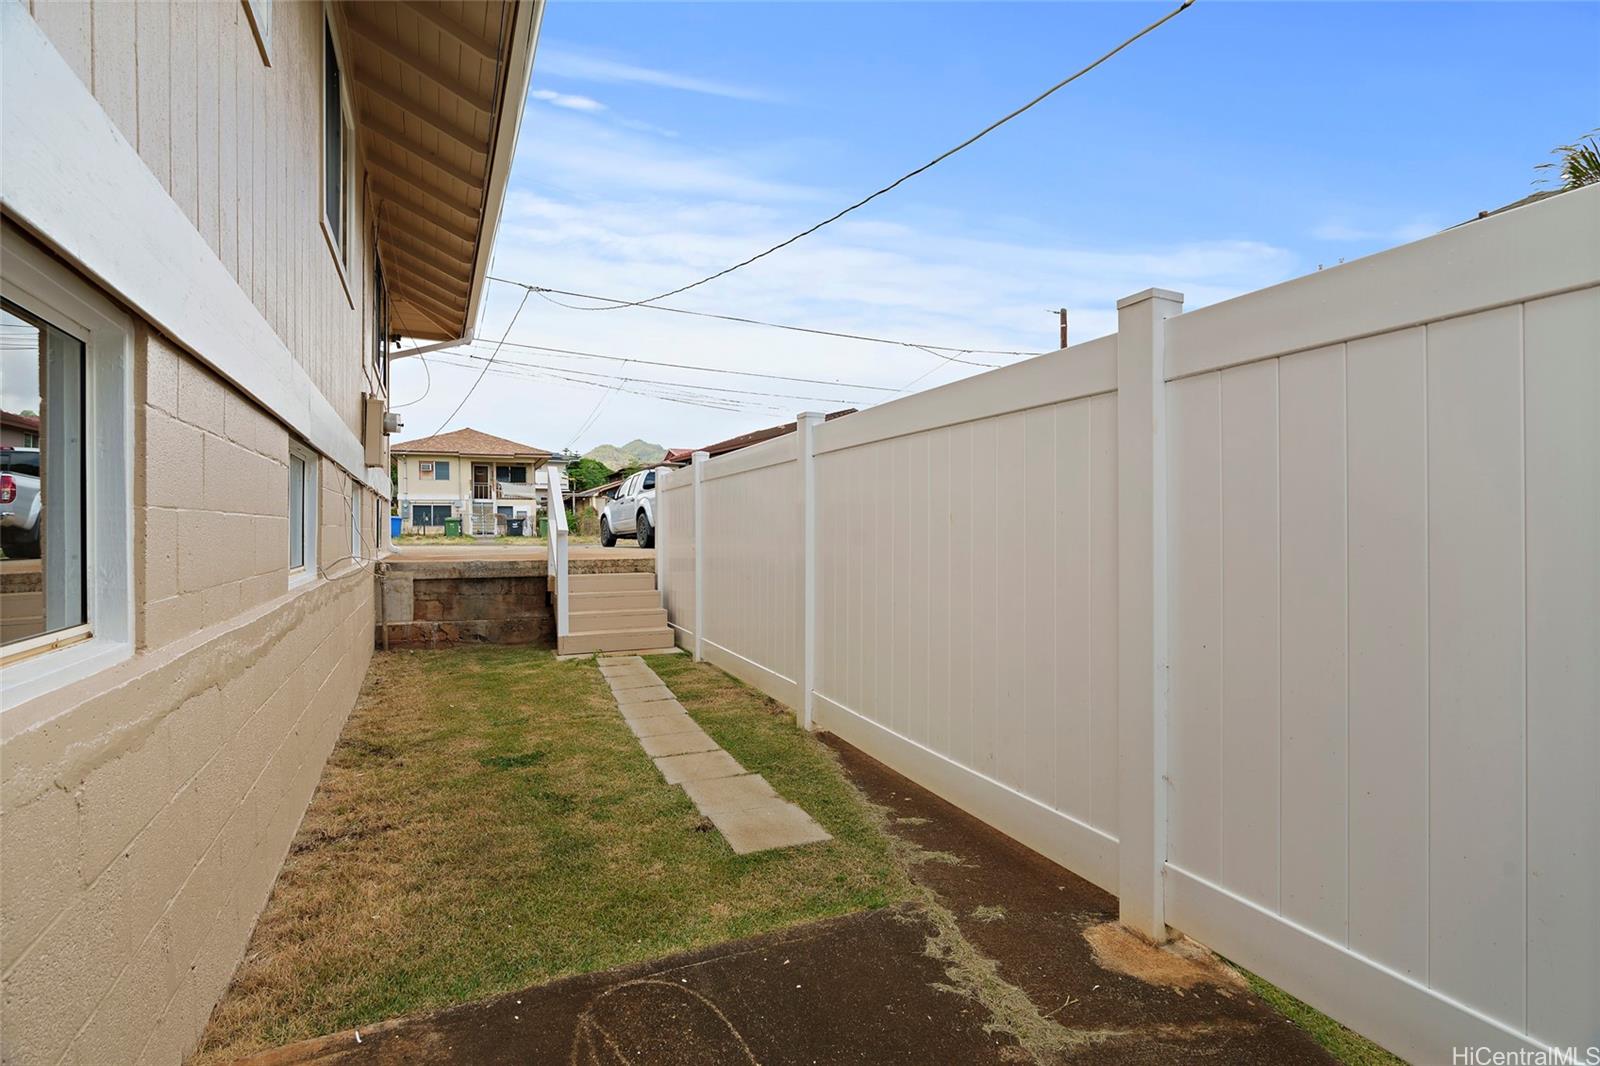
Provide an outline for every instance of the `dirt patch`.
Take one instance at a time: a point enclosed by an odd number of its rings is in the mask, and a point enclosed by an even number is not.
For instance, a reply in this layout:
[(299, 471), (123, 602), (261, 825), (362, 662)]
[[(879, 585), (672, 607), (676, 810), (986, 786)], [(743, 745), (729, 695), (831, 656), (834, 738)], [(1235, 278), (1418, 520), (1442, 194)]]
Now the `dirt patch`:
[(360, 1043), (353, 1029), (270, 1052), (248, 1062), (253, 1066), (466, 1064), (559, 1063), (587, 1066), (645, 1063), (655, 1066), (761, 1063), (765, 1066), (811, 1066), (816, 1063), (895, 1064), (959, 1063), (980, 1066), (1030, 1060), (1011, 1039), (987, 1028), (988, 1014), (976, 1001), (941, 986), (943, 962), (922, 953), (922, 945), (939, 934), (925, 913), (904, 905), (821, 922), (602, 973), (574, 977), (482, 1002), (359, 1029)]
[[(1002, 834), (836, 738), (825, 736), (852, 780), (885, 814), (884, 823), (933, 912), (949, 916), (963, 948), (947, 961), (951, 986), (973, 990), (994, 1013), (993, 1025), (1008, 1029), (1036, 1063), (1137, 1064), (1204, 1061), (1248, 1065), (1331, 1064), (1331, 1057), (1307, 1035), (1238, 984), (1178, 952), (1172, 955), (1145, 944), (1149, 958), (1102, 931), (1098, 953), (1087, 931), (1116, 925), (1117, 903), (1113, 896)], [(1184, 986), (1145, 977), (1153, 972), (1187, 982)]]
[(1095, 963), (1105, 969), (1167, 988), (1188, 990), (1202, 984), (1247, 991), (1249, 986), (1242, 976), (1220, 962), (1202, 946), (1187, 938), (1180, 938), (1159, 947), (1114, 920), (1086, 927), (1083, 934), (1092, 951)]

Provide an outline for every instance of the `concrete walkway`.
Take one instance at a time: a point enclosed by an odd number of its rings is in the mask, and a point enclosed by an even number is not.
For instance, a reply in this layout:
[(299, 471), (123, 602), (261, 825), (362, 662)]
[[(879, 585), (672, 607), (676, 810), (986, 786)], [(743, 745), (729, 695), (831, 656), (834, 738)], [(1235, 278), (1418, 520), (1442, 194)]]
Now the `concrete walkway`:
[(637, 656), (602, 658), (600, 666), (625, 720), (668, 784), (680, 784), (699, 810), (721, 832), (736, 853), (743, 854), (831, 839), (828, 833), (800, 807), (781, 798), (761, 775), (748, 772), (699, 727), (653, 671)]

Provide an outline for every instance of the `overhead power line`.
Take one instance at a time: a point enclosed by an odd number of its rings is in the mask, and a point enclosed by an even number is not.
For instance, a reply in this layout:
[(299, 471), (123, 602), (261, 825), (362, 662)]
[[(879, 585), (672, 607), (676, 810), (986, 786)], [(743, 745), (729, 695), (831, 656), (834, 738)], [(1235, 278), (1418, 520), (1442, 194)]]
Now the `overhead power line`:
[[(655, 400), (726, 411), (780, 411), (784, 408), (775, 405), (741, 400), (736, 398), (696, 394), (688, 387), (669, 393), (658, 388), (650, 391), (628, 388), (624, 382), (619, 382), (614, 386), (608, 386), (600, 382), (571, 377), (560, 372), (517, 367), (501, 362), (485, 368), (499, 374), (542, 380), (556, 380), (590, 388), (609, 389)], [(471, 362), (454, 362), (436, 355), (435, 359), (445, 365), (471, 370), (475, 368)]]
[(1096, 68), (1191, 7), (1195, 0), (1182, 0), (1179, 6), (1146, 26), (1094, 60), (965, 140), (891, 182), (821, 221), (758, 253), (702, 278), (643, 300), (617, 302), (594, 310), (608, 310), (648, 305), (706, 284), (756, 262), (830, 225), (963, 150)]
[[(641, 303), (636, 306), (646, 309), (825, 336), (918, 349), (929, 353), (954, 352), (960, 355), (991, 355), (1034, 356), (1045, 353), (1023, 350), (1003, 350), (930, 344), (820, 328), (774, 322), (736, 315), (693, 310), (650, 303)], [(548, 302), (567, 309), (583, 311), (616, 309), (612, 307), (585, 307), (554, 300), (549, 293), (584, 299), (613, 302), (618, 306), (631, 306), (624, 303), (616, 303), (616, 298), (529, 284), (491, 275), (490, 280), (533, 291)], [(955, 358), (953, 361), (991, 368), (998, 364)]]
[[(590, 378), (596, 378), (651, 385), (661, 385), (712, 392), (829, 403), (845, 403), (853, 401), (836, 397), (825, 397), (694, 384), (582, 370), (540, 363), (526, 362), (506, 358), (499, 360), (502, 364), (548, 370)], [(467, 357), (479, 361), (489, 358), (473, 349), (467, 352)]]
[(482, 371), (452, 412), (440, 425), (433, 435), (438, 436), (461, 409), (473, 394), (494, 361), (494, 357), (498, 355), (500, 347), (504, 345), (509, 334), (527, 301), (528, 294), (524, 293), (523, 297), (507, 326), (494, 353), (484, 366)]
[(574, 357), (653, 366), (718, 374), (734, 375), (842, 388), (891, 392), (895, 391), (892, 387), (733, 369), (622, 356), (517, 342), (506, 341), (507, 347)]

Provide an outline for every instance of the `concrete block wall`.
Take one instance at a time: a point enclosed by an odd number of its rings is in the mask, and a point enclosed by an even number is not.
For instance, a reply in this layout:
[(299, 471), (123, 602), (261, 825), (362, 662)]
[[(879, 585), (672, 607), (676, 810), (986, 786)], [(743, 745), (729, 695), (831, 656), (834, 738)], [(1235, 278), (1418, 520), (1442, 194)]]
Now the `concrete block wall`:
[(158, 647), (282, 595), (287, 586), (288, 518), (288, 435), (282, 426), (198, 362), (184, 357), (156, 332), (141, 328), (135, 342), (140, 355), (136, 395), (139, 447), (136, 454), (135, 503), (138, 514), (135, 566), (143, 565), (143, 587), (137, 625), (142, 647)]
[(137, 449), (133, 524), (139, 642), (133, 659), (7, 711), (0, 729), (0, 1062), (177, 1063), (192, 1049), (239, 961), (331, 749), (359, 690), (372, 649), (374, 584), (370, 567), (349, 562), (349, 475), (323, 462), (319, 558), (340, 561), (312, 581), (289, 588), (287, 577), (287, 435), (282, 427), (150, 330), (136, 336)]

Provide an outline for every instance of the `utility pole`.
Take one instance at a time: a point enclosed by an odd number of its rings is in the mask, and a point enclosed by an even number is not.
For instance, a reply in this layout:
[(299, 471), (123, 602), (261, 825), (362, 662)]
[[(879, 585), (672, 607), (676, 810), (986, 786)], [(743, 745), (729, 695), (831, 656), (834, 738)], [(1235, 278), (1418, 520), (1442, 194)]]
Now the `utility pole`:
[(1068, 311), (1064, 306), (1056, 309), (1047, 309), (1050, 313), (1058, 316), (1059, 326), (1059, 347), (1065, 349), (1069, 345), (1068, 322)]

